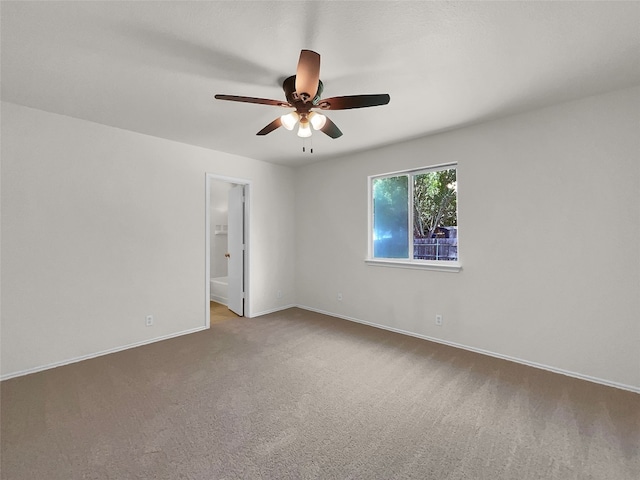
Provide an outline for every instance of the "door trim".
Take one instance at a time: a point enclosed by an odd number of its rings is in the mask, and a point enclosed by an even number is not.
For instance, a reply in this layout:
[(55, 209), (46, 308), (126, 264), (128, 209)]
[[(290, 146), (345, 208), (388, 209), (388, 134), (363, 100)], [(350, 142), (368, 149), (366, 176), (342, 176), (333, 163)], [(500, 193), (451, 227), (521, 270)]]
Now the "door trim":
[(251, 180), (234, 177), (224, 176), (207, 172), (205, 175), (205, 282), (205, 327), (210, 329), (210, 274), (211, 268), (210, 264), (211, 232), (211, 210), (210, 206), (211, 192), (211, 180), (215, 180), (243, 185), (245, 198), (244, 207), (244, 242), (245, 244), (243, 273), (244, 281), (244, 316), (250, 318), (251, 316), (250, 288), (251, 284), (250, 277), (250, 254), (251, 250), (250, 221), (251, 187)]

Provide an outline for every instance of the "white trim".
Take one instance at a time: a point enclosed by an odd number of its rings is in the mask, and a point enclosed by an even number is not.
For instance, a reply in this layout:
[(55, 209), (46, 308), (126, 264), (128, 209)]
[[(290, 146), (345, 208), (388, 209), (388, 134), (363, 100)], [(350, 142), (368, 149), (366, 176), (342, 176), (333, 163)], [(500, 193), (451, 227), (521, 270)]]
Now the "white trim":
[(251, 242), (250, 239), (251, 232), (250, 223), (250, 217), (252, 189), (252, 182), (249, 180), (245, 180), (244, 187), (244, 261), (244, 293), (244, 315), (251, 318), (250, 285), (251, 281), (250, 270), (250, 255), (252, 250), (250, 247)]
[(373, 238), (372, 234), (373, 228), (373, 197), (372, 180), (372, 176), (368, 176), (367, 181), (367, 247), (367, 257), (370, 258), (373, 256)]
[(245, 257), (243, 277), (244, 275), (244, 316), (251, 318), (250, 293), (250, 285), (251, 279), (249, 274), (250, 270), (250, 224), (251, 180), (220, 175), (214, 173), (206, 172), (205, 175), (205, 306), (204, 310), (205, 320), (205, 329), (210, 327), (210, 255), (211, 235), (211, 213), (210, 209), (211, 193), (211, 189), (210, 180), (214, 179), (220, 181), (242, 185), (244, 186), (244, 253)]
[(205, 287), (205, 295), (206, 303), (204, 311), (205, 319), (204, 324), (205, 328), (210, 328), (210, 280), (211, 266), (210, 268), (211, 255), (210, 251), (211, 247), (211, 209), (210, 205), (211, 199), (211, 190), (209, 174), (205, 174), (205, 274), (206, 278)]
[(343, 315), (332, 313), (318, 309), (301, 305), (296, 305), (296, 307), (306, 310), (350, 321), (393, 332), (418, 338), (429, 341), (446, 345), (508, 361), (548, 371), (583, 380), (640, 394), (640, 387), (620, 383), (600, 378), (582, 374), (562, 369), (501, 354), (449, 341), (383, 325), (378, 324)]
[(237, 177), (233, 177), (221, 175), (215, 173), (207, 172), (206, 175), (207, 177), (214, 178), (221, 181), (229, 183), (239, 184), (246, 185), (251, 183), (251, 181), (247, 179)]
[(275, 308), (263, 311), (254, 314), (249, 318), (253, 318), (285, 310), (299, 306), (295, 304), (289, 304), (289, 305), (277, 307)]
[(415, 168), (413, 168), (397, 171), (380, 174), (369, 175), (368, 178), (370, 180), (374, 178), (383, 178), (397, 176), (404, 174), (413, 174), (418, 172), (439, 171), (447, 169), (447, 167), (455, 166), (457, 169), (458, 162), (455, 161), (451, 162), (443, 163), (430, 166)]
[(375, 266), (392, 267), (410, 269), (416, 269), (429, 270), (453, 272), (459, 272), (463, 267), (457, 262), (447, 262), (443, 261), (436, 263), (426, 263), (417, 261), (382, 259), (373, 259), (369, 258), (364, 260), (368, 265)]
[[(422, 269), (438, 271), (442, 271), (457, 272), (461, 270), (460, 259), (460, 250), (458, 246), (458, 258), (456, 262), (442, 261), (430, 261), (412, 260), (414, 253), (413, 230), (412, 222), (413, 212), (414, 182), (411, 181), (412, 176), (420, 173), (440, 171), (453, 168), (458, 169), (458, 162), (449, 162), (427, 167), (397, 171), (383, 174), (369, 175), (367, 179), (368, 186), (367, 191), (367, 235), (368, 239), (367, 246), (367, 257), (364, 262), (371, 265), (395, 267), (413, 269)], [(374, 249), (373, 232), (373, 193), (372, 184), (374, 179), (397, 177), (408, 176), (408, 186), (407, 201), (409, 214), (407, 220), (407, 236), (408, 256), (407, 260), (401, 259), (373, 258)], [(440, 267), (440, 263), (445, 264)]]
[(0, 376), (0, 382), (9, 379), (34, 373), (94, 358), (141, 346), (181, 336), (206, 330), (209, 328), (202, 326), (195, 328), (142, 341), (93, 353), (72, 358), (65, 360), (11, 373)]
[[(414, 185), (414, 175), (418, 172), (412, 172), (407, 174), (408, 193), (407, 198), (407, 209), (409, 214), (407, 220), (407, 234), (408, 256), (409, 259), (414, 259), (415, 242), (414, 239), (414, 218), (415, 214), (414, 207), (415, 192)], [(373, 232), (369, 232), (371, 237)], [(372, 248), (372, 254), (373, 252), (373, 246)]]
[(210, 301), (212, 301), (218, 303), (222, 305), (227, 306), (227, 299), (226, 297), (222, 297), (214, 294), (211, 294), (210, 297)]

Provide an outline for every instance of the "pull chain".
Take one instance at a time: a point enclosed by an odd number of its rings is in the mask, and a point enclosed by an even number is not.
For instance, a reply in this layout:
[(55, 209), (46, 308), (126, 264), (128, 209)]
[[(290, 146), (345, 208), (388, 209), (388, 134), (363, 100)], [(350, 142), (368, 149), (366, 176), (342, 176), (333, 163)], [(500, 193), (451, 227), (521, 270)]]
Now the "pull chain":
[[(304, 154), (306, 151), (306, 138), (302, 138), (302, 144), (303, 142), (302, 151)], [(309, 153), (313, 154), (313, 141), (311, 137), (310, 141), (311, 145), (310, 146), (310, 151)]]

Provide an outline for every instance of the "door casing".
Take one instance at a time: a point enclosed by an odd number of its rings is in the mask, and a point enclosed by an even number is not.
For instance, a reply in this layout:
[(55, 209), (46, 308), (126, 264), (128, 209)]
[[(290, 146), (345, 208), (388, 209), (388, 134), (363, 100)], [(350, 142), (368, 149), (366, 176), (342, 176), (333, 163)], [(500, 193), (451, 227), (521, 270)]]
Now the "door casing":
[(211, 269), (210, 265), (211, 229), (211, 209), (210, 205), (211, 195), (211, 180), (215, 180), (242, 185), (244, 186), (244, 193), (245, 197), (244, 208), (244, 266), (243, 270), (244, 284), (244, 316), (251, 318), (250, 288), (251, 284), (250, 277), (250, 254), (251, 250), (250, 227), (251, 181), (246, 179), (224, 176), (206, 172), (205, 177), (205, 279), (205, 327), (210, 328), (210, 277)]

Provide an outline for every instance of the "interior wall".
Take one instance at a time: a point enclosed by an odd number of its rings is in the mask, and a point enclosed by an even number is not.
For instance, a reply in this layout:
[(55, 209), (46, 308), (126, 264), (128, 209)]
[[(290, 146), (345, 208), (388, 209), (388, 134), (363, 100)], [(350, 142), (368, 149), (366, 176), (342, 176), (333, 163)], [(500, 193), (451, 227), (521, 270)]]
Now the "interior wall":
[(228, 260), (223, 256), (228, 250), (227, 234), (218, 230), (220, 226), (228, 227), (228, 192), (233, 184), (219, 180), (210, 179), (210, 210), (211, 214), (210, 235), (210, 278), (226, 277), (228, 273)]
[[(250, 204), (250, 317), (282, 307), (294, 294), (293, 264), (288, 252), (293, 251), (293, 173), (292, 169), (2, 102), (2, 170), (1, 373), (4, 378), (107, 351), (203, 328), (208, 314), (208, 285), (205, 278), (205, 230), (206, 172), (252, 181)], [(145, 327), (145, 315), (154, 314), (154, 327)], [(282, 299), (276, 296), (277, 289), (283, 292)]]
[[(296, 282), (300, 306), (411, 333), (638, 390), (640, 386), (640, 321), (640, 188), (640, 87), (636, 87), (572, 102), (371, 151), (297, 168), (296, 175), (296, 246), (305, 245), (296, 254)], [(463, 271), (456, 273), (371, 266), (364, 263), (367, 252), (367, 176), (443, 163), (458, 162), (460, 258)], [(445, 322), (440, 328), (434, 324), (435, 314), (442, 314)]]

